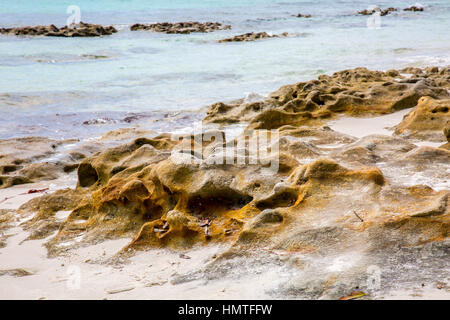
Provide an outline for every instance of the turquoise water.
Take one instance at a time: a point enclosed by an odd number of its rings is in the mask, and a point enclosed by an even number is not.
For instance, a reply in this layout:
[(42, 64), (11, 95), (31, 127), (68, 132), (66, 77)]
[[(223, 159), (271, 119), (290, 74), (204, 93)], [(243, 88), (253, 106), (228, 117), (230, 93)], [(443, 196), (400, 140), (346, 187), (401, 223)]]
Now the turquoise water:
[[(426, 7), (424, 12), (399, 12), (381, 18), (382, 28), (369, 30), (366, 25), (367, 18), (354, 13), (374, 4), (384, 7), (392, 6), (402, 8), (412, 5), (415, 1), (334, 1), (202, 0), (153, 1), (135, 0), (102, 0), (62, 1), (0, 0), (0, 27), (55, 23), (62, 27), (67, 19), (66, 8), (70, 5), (79, 5), (84, 22), (114, 24), (121, 32), (102, 38), (19, 38), (0, 35), (0, 138), (28, 135), (43, 135), (59, 137), (69, 137), (94, 134), (114, 127), (131, 125), (121, 120), (131, 112), (146, 118), (166, 117), (183, 110), (199, 110), (210, 103), (235, 99), (250, 93), (267, 94), (282, 85), (313, 78), (320, 74), (360, 66), (378, 69), (399, 68), (409, 66), (450, 65), (450, 0), (420, 1)], [(182, 21), (186, 20), (217, 21), (232, 25), (232, 29), (206, 34), (170, 35), (147, 32), (129, 32), (129, 25), (137, 22)], [(274, 39), (245, 43), (216, 43), (218, 39), (250, 31), (287, 32), (298, 36), (290, 38)], [(90, 127), (81, 125), (84, 121), (102, 118), (106, 124)], [(300, 19), (292, 16), (300, 12), (313, 14), (311, 19)]]

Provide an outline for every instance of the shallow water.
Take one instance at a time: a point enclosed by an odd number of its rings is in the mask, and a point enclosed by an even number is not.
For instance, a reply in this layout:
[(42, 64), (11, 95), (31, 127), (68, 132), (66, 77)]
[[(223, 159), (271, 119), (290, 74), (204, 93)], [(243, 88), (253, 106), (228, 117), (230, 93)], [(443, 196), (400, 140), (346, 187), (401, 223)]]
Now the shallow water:
[[(381, 18), (381, 29), (367, 29), (365, 16), (356, 15), (355, 11), (367, 8), (373, 2), (360, 0), (282, 1), (257, 0), (249, 1), (200, 0), (154, 1), (135, 0), (61, 1), (12, 1), (0, 0), (0, 25), (4, 27), (43, 24), (64, 25), (68, 16), (66, 7), (73, 4), (80, 6), (82, 22), (114, 24), (121, 32), (100, 38), (37, 38), (0, 36), (0, 139), (16, 136), (39, 135), (58, 137), (91, 136), (114, 128), (129, 126), (131, 122), (121, 121), (132, 113), (145, 114), (146, 118), (165, 118), (167, 111), (197, 110), (213, 102), (231, 100), (253, 92), (265, 95), (282, 85), (313, 78), (320, 74), (360, 66), (378, 69), (400, 68), (408, 66), (444, 65), (450, 64), (450, 3), (446, 0), (422, 1), (425, 12), (397, 12)], [(231, 30), (204, 34), (174, 35), (129, 31), (129, 25), (137, 22), (182, 21), (187, 20), (216, 21), (233, 25)], [(287, 32), (298, 36), (290, 38), (272, 39), (248, 43), (231, 43), (219, 44), (215, 40), (250, 31)], [(403, 8), (415, 3), (395, 0), (376, 2), (383, 8), (390, 6)], [(92, 127), (83, 126), (83, 122), (96, 119), (107, 120)], [(292, 16), (300, 12), (313, 14), (311, 19), (300, 19)], [(192, 116), (184, 125), (202, 116)], [(154, 120), (148, 127), (158, 126)]]

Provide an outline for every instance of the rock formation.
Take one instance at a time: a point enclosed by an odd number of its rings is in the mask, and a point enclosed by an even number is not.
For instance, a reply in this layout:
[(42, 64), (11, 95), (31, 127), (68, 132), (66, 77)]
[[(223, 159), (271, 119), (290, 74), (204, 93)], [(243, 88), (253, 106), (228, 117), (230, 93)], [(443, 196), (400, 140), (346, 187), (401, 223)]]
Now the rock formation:
[(0, 34), (4, 34), (20, 36), (40, 36), (63, 37), (95, 37), (107, 35), (110, 35), (118, 31), (112, 26), (105, 26), (80, 22), (80, 24), (75, 26), (71, 27), (66, 26), (59, 28), (54, 25), (44, 26), (25, 27), (7, 28), (0, 28)]
[[(322, 75), (315, 80), (284, 86), (272, 93), (264, 101), (247, 103), (241, 99), (232, 103), (217, 103), (210, 106), (203, 122), (226, 124), (241, 122), (250, 122), (249, 126), (255, 129), (275, 129), (284, 125), (301, 125), (317, 123), (323, 123), (323, 119), (329, 119), (341, 113), (354, 116), (371, 114), (371, 115), (391, 113), (403, 109), (414, 107), (422, 96), (428, 96), (434, 99), (448, 99), (450, 95), (448, 91), (450, 84), (449, 78), (450, 72), (449, 68), (423, 70), (409, 69), (400, 71), (390, 70), (385, 72), (368, 70), (363, 67), (337, 72), (330, 76)], [(404, 75), (410, 72), (410, 76)]]
[(241, 42), (252, 41), (269, 38), (287, 37), (289, 33), (285, 32), (279, 35), (272, 35), (265, 32), (253, 33), (255, 32), (249, 32), (251, 33), (247, 33), (239, 35), (234, 36), (230, 38), (222, 39), (218, 41), (219, 43), (232, 42)]
[(40, 180), (46, 177), (53, 179), (58, 176), (58, 171), (63, 172), (64, 165), (55, 165), (44, 161), (44, 160), (57, 153), (59, 148), (65, 144), (72, 143), (77, 140), (65, 140), (61, 141), (40, 137), (28, 137), (24, 138), (19, 138), (4, 140), (0, 140), (0, 188), (5, 188), (14, 185), (27, 183)]
[(402, 9), (405, 11), (411, 11), (415, 12), (420, 11), (424, 11), (424, 8), (420, 6), (414, 6), (415, 5)]
[(427, 140), (443, 141), (442, 132), (450, 121), (450, 114), (449, 110), (450, 106), (450, 99), (436, 100), (429, 97), (422, 97), (418, 102), (417, 106), (408, 114), (405, 117), (401, 123), (396, 126), (395, 131), (397, 134), (401, 134)]
[[(76, 189), (66, 189), (34, 199), (21, 207), (19, 213), (26, 215), (37, 214), (25, 224), (33, 238), (44, 238), (57, 229), (58, 233), (47, 242), (50, 256), (69, 249), (59, 244), (78, 239), (72, 246), (96, 243), (105, 239), (124, 237), (133, 238), (120, 254), (126, 256), (137, 250), (164, 247), (183, 250), (197, 245), (228, 243), (230, 247), (200, 272), (174, 277), (173, 284), (204, 277), (208, 279), (226, 274), (235, 259), (253, 260), (257, 252), (272, 263), (280, 263), (281, 254), (293, 257), (288, 261), (304, 273), (281, 284), (275, 295), (316, 298), (339, 298), (352, 286), (360, 286), (368, 266), (375, 265), (385, 267), (385, 288), (390, 288), (399, 276), (408, 281), (419, 281), (417, 272), (399, 272), (403, 260), (413, 261), (423, 268), (419, 275), (430, 277), (441, 268), (442, 258), (448, 248), (450, 225), (449, 192), (450, 151), (443, 147), (417, 146), (411, 138), (438, 137), (442, 140), (448, 139), (448, 112), (450, 68), (441, 68), (392, 70), (384, 72), (357, 68), (321, 76), (315, 80), (284, 86), (263, 101), (248, 103), (243, 100), (212, 104), (203, 122), (210, 124), (249, 123), (247, 128), (239, 137), (227, 139), (226, 130), (218, 128), (176, 137), (164, 133), (149, 139), (143, 134), (139, 138), (104, 149), (81, 158), (77, 167), (78, 182)], [(324, 122), (341, 114), (355, 116), (391, 113), (406, 108), (413, 108), (395, 128), (398, 136), (370, 135), (359, 139), (333, 130)], [(257, 160), (246, 146), (258, 134), (256, 129), (272, 129), (269, 149), (276, 150), (277, 170), (270, 167), (275, 154), (259, 150)], [(351, 259), (345, 270), (321, 268), (324, 259), (345, 259)], [(38, 158), (44, 153), (51, 153), (53, 141), (37, 140), (43, 146), (39, 152), (28, 155)], [(64, 221), (56, 220), (55, 213), (61, 210), (72, 211)], [(10, 171), (17, 168), (8, 168), (14, 156), (5, 154), (3, 170)], [(419, 247), (429, 255), (427, 264), (420, 259)], [(12, 219), (5, 211), (0, 217)], [(36, 179), (36, 174), (28, 174), (29, 179)]]
[(83, 159), (103, 150), (110, 147), (125, 143), (143, 135), (154, 134), (154, 132), (132, 128), (125, 128), (106, 133), (104, 136), (97, 140), (83, 141), (76, 139), (71, 139), (59, 140), (41, 137), (34, 137), (16, 138), (0, 140), (0, 189), (9, 187), (15, 185), (48, 180), (53, 180), (77, 169)]
[(301, 18), (310, 18), (313, 16), (310, 14), (306, 14), (298, 13), (296, 16), (296, 17)]
[(130, 31), (146, 30), (156, 32), (171, 34), (189, 34), (194, 32), (198, 32), (202, 33), (211, 32), (219, 30), (226, 30), (231, 29), (231, 25), (224, 25), (218, 22), (205, 22), (207, 23), (195, 22), (190, 21), (186, 22), (171, 23), (167, 22), (151, 24), (135, 24), (130, 27)]
[(382, 9), (366, 9), (359, 11), (358, 10), (358, 14), (365, 15), (371, 15), (379, 11), (381, 16), (385, 16), (393, 12), (397, 11), (397, 9), (392, 7), (388, 7), (390, 8)]

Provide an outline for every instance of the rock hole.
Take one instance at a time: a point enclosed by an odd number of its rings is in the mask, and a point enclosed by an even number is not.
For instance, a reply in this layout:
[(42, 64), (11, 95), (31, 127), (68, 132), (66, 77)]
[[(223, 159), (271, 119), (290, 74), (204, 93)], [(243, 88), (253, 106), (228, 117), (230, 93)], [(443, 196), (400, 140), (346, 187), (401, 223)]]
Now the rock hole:
[(153, 203), (152, 203), (150, 199), (148, 199), (144, 201), (144, 205), (146, 209), (142, 216), (145, 221), (150, 221), (155, 219), (159, 219), (163, 214), (163, 208), (160, 206)]
[(96, 183), (98, 180), (98, 176), (97, 172), (92, 166), (90, 163), (81, 163), (78, 168), (78, 177), (79, 185), (82, 187), (89, 187)]
[(126, 169), (126, 167), (122, 166), (116, 166), (118, 167), (114, 167), (111, 171), (111, 175), (114, 175)]
[(280, 207), (288, 207), (294, 205), (297, 199), (297, 194), (294, 192), (287, 191), (279, 194), (277, 194), (265, 200), (260, 201), (257, 205), (256, 205), (258, 209), (262, 210), (275, 208)]
[(3, 167), (3, 173), (10, 173), (15, 171), (20, 168), (19, 167), (14, 165), (7, 165)]
[(214, 215), (224, 210), (236, 210), (241, 208), (253, 200), (252, 197), (239, 194), (235, 193), (236, 194), (222, 195), (211, 195), (207, 197), (202, 197), (198, 196), (190, 198), (187, 206), (189, 211), (195, 214), (202, 216), (208, 215), (206, 216)]

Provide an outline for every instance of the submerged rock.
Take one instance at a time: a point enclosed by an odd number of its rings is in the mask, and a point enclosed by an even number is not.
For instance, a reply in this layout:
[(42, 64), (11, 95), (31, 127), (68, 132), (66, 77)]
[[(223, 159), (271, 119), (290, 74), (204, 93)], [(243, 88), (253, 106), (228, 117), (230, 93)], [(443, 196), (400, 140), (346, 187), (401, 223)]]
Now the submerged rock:
[(424, 11), (424, 7), (420, 6), (414, 6), (415, 5), (402, 9), (405, 11), (411, 11), (415, 12), (420, 11)]
[(289, 33), (285, 32), (279, 35), (272, 35), (265, 32), (253, 33), (255, 32), (249, 32), (251, 33), (247, 33), (239, 35), (229, 38), (218, 40), (219, 43), (232, 42), (241, 42), (254, 41), (262, 39), (272, 38), (287, 37)]
[(226, 30), (231, 29), (231, 25), (224, 25), (218, 22), (204, 22), (206, 23), (188, 21), (190, 22), (185, 22), (171, 23), (167, 22), (150, 24), (135, 24), (130, 27), (130, 31), (146, 30), (156, 32), (171, 34), (189, 34), (195, 32), (205, 33), (220, 30)]
[(379, 11), (381, 16), (385, 16), (393, 12), (397, 11), (397, 9), (392, 7), (388, 7), (390, 8), (382, 9), (378, 8), (361, 10), (362, 11), (358, 11), (358, 14), (365, 15), (371, 15)]

